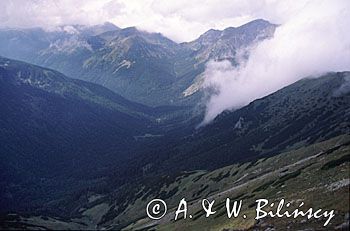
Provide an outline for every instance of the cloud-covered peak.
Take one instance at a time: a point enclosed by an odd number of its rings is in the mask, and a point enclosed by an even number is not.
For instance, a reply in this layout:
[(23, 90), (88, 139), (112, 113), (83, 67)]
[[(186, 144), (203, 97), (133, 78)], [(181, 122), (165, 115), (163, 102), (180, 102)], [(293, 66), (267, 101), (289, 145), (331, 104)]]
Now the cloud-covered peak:
[(224, 110), (234, 110), (246, 105), (255, 99), (263, 97), (302, 78), (309, 76), (318, 76), (323, 73), (331, 71), (343, 71), (350, 70), (350, 33), (347, 25), (350, 20), (350, 1), (335, 0), (337, 1), (311, 1), (303, 8), (291, 18), (276, 28), (273, 38), (261, 42), (249, 50), (249, 59), (239, 59), (240, 66), (233, 66), (228, 62), (213, 62), (208, 65), (205, 75), (205, 86), (209, 89), (215, 89), (215, 94), (212, 94), (207, 106), (207, 111), (205, 122), (209, 122)]

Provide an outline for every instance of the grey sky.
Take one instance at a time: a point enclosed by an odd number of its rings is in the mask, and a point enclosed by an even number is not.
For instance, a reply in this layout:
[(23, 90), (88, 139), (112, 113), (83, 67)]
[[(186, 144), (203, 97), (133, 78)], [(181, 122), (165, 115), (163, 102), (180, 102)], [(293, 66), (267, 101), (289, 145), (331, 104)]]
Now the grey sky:
[(275, 23), (282, 23), (286, 21), (307, 4), (308, 0), (247, 0), (243, 1), (233, 0), (144, 0), (68, 0), (0, 0), (0, 7), (2, 12), (0, 16), (0, 27), (32, 27), (39, 26), (47, 28), (53, 28), (58, 25), (67, 24), (96, 24), (108, 21), (112, 22), (120, 27), (136, 26), (141, 29), (149, 31), (160, 32), (169, 37), (179, 42), (192, 40), (209, 29), (223, 29), (230, 26), (238, 26), (254, 19), (263, 18)]

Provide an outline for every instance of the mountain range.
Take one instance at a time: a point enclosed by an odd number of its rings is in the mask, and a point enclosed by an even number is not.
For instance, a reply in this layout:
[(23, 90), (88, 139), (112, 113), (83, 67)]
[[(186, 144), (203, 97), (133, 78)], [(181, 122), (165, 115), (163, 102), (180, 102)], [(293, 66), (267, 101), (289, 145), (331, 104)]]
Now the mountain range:
[(77, 25), (69, 26), (63, 26), (54, 31), (46, 31), (40, 28), (30, 29), (0, 29), (0, 55), (10, 58), (21, 60), (57, 70), (70, 77), (95, 83), (104, 86), (130, 100), (153, 106), (170, 105), (196, 105), (201, 99), (193, 88), (200, 82), (200, 74), (204, 71), (206, 63), (210, 60), (230, 60), (233, 64), (237, 63), (236, 57), (239, 52), (246, 49), (261, 40), (272, 36), (277, 25), (275, 25), (263, 20), (256, 20), (236, 28), (231, 27), (222, 31), (216, 30), (210, 30), (193, 41), (179, 44), (165, 37), (159, 33), (152, 33), (141, 31), (134, 27), (121, 29), (111, 24), (107, 23), (99, 26), (87, 27)]

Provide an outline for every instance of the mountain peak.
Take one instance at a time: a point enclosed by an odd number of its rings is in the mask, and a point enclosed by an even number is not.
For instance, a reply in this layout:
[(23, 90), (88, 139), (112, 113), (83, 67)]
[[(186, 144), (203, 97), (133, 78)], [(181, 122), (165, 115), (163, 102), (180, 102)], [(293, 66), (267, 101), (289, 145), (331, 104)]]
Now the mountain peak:
[(264, 19), (256, 19), (254, 20), (253, 20), (249, 22), (242, 25), (241, 26), (249, 25), (254, 24), (266, 25), (270, 24), (270, 25), (272, 24), (268, 21)]
[(121, 29), (119, 27), (112, 23), (107, 21), (108, 22), (104, 22), (102, 25), (102, 26), (111, 28), (112, 29)]
[(269, 21), (262, 19), (258, 19), (251, 21), (236, 28), (239, 30), (254, 30), (263, 29), (271, 27), (276, 27), (276, 25), (269, 22)]
[(76, 27), (81, 33), (89, 36), (93, 36), (104, 33), (109, 31), (113, 31), (120, 30), (120, 28), (109, 22), (104, 22), (106, 23), (89, 26), (80, 25)]
[(127, 33), (134, 33), (141, 32), (134, 26), (130, 27), (127, 27), (120, 30), (124, 32)]
[(203, 63), (211, 59), (216, 60), (230, 60), (234, 64), (237, 50), (248, 46), (251, 44), (264, 39), (272, 36), (274, 32), (276, 25), (272, 24), (265, 20), (261, 19), (257, 19), (238, 27), (229, 27), (223, 30), (219, 30), (211, 29), (204, 33), (197, 39), (189, 43), (185, 43), (188, 47), (196, 52), (196, 58), (199, 63)]
[(201, 35), (200, 36), (200, 37), (193, 41), (192, 42), (203, 39), (215, 39), (215, 37), (219, 37), (220, 36), (224, 33), (236, 31), (237, 30), (249, 28), (254, 29), (260, 28), (273, 27), (277, 25), (273, 24), (266, 20), (262, 19), (257, 19), (252, 21), (251, 21), (242, 25), (238, 27), (228, 27), (222, 30), (214, 29), (210, 29)]

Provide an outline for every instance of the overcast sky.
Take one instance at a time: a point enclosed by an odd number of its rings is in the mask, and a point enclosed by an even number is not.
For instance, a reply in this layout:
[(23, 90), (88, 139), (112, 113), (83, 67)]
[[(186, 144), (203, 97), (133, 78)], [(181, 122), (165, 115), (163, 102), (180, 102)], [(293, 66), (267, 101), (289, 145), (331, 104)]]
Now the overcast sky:
[(0, 18), (0, 27), (32, 27), (39, 26), (47, 28), (52, 28), (58, 25), (67, 24), (86, 24), (90, 25), (102, 23), (106, 21), (110, 21), (120, 27), (136, 26), (141, 29), (154, 32), (159, 32), (178, 42), (193, 40), (201, 34), (210, 29), (223, 29), (230, 26), (238, 26), (254, 19), (261, 18), (280, 24), (291, 18), (307, 4), (308, 0), (239, 0), (133, 0), (29, 0), (25, 1), (21, 0), (0, 0), (0, 7), (1, 11)]

